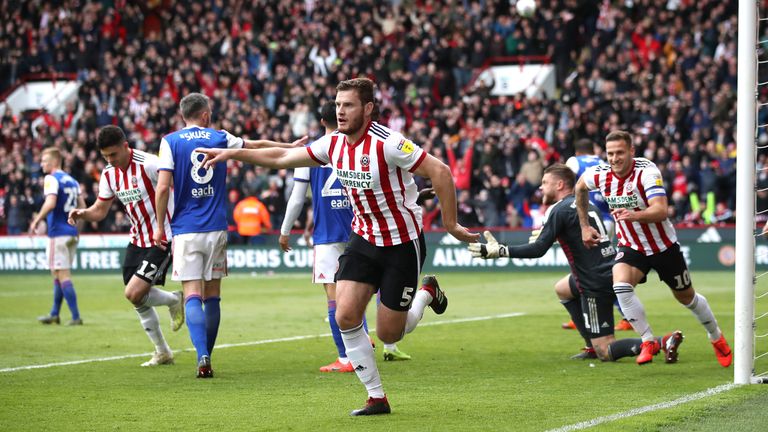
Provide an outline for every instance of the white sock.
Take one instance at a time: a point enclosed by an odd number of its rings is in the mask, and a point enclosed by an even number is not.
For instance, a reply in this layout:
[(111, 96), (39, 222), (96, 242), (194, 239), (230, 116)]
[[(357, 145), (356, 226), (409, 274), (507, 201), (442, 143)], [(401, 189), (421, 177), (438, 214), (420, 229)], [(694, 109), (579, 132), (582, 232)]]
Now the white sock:
[(412, 332), (416, 327), (422, 318), (426, 307), (433, 301), (433, 297), (427, 290), (419, 289), (414, 297), (410, 310), (409, 309), (405, 327), (405, 332), (408, 333)]
[(386, 344), (385, 342), (384, 347), (384, 349), (390, 351), (395, 351), (397, 350), (397, 346), (395, 343), (391, 344)]
[(154, 308), (146, 306), (141, 306), (136, 308), (136, 311), (139, 316), (142, 325), (146, 333), (154, 345), (157, 352), (171, 353), (171, 349), (167, 343), (160, 328), (158, 316)]
[(348, 357), (339, 357), (338, 359), (340, 363), (345, 365), (349, 363), (349, 361)]
[(178, 301), (178, 297), (174, 293), (160, 289), (155, 287), (151, 287), (149, 291), (144, 300), (143, 305), (151, 307), (158, 306), (169, 306), (173, 305)]
[(341, 330), (341, 334), (345, 347), (347, 356), (354, 367), (357, 375), (360, 380), (365, 386), (368, 392), (369, 397), (376, 398), (384, 398), (384, 393), (383, 388), (375, 360), (374, 351), (368, 336), (361, 324), (353, 329), (345, 330)]
[(629, 283), (615, 283), (613, 288), (625, 317), (630, 323), (635, 331), (639, 334), (644, 342), (653, 340), (654, 338), (651, 328), (647, 320), (645, 310), (643, 305), (639, 298), (635, 294), (634, 289)]
[(706, 299), (703, 295), (697, 293), (691, 303), (685, 306), (691, 311), (705, 328), (711, 341), (716, 341), (720, 338), (722, 334), (717, 323), (717, 321)]

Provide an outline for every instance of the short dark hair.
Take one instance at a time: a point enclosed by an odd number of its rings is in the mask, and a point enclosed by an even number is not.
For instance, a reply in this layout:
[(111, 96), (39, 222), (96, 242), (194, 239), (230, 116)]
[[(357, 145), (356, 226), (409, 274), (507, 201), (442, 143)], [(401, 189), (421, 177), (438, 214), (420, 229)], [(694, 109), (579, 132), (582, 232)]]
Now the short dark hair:
[(209, 99), (206, 95), (199, 93), (191, 93), (180, 100), (180, 108), (183, 119), (196, 119), (204, 112), (209, 109)]
[(632, 135), (626, 131), (618, 130), (614, 130), (609, 133), (606, 137), (606, 142), (613, 141), (624, 141), (630, 148), (633, 144)]
[(99, 132), (97, 136), (98, 149), (103, 149), (117, 145), (119, 145), (126, 141), (126, 136), (122, 129), (119, 127), (111, 125), (107, 125), (102, 128)]
[(575, 174), (567, 165), (560, 163), (556, 163), (544, 169), (544, 174), (549, 174), (557, 177), (565, 182), (565, 186), (572, 190), (575, 186), (576, 179)]
[(327, 102), (323, 104), (320, 110), (320, 115), (321, 119), (326, 127), (332, 129), (336, 129), (338, 124), (336, 114), (336, 108), (334, 102)]
[(356, 78), (347, 80), (339, 82), (336, 88), (337, 91), (344, 91), (355, 90), (357, 93), (363, 105), (364, 105), (370, 102), (374, 104), (374, 82), (367, 78)]
[(574, 147), (576, 154), (592, 154), (594, 151), (594, 144), (591, 139), (583, 138), (576, 141)]

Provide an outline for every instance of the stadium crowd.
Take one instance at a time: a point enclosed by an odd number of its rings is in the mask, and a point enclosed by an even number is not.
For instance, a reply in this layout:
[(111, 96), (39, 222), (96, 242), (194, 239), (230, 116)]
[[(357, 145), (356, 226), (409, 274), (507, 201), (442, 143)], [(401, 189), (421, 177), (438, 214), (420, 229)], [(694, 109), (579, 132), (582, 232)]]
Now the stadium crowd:
[[(459, 223), (465, 226), (532, 226), (541, 215), (539, 187), (544, 167), (572, 156), (575, 141), (585, 137), (600, 145), (609, 130), (624, 129), (633, 132), (638, 155), (654, 161), (664, 173), (674, 222), (713, 223), (731, 220), (735, 208), (736, 2), (678, 0), (652, 1), (541, 0), (535, 16), (524, 20), (509, 0), (461, 1), (411, 0), (265, 1), (152, 2), (63, 0), (24, 2), (16, 9), (10, 0), (0, 0), (0, 93), (34, 73), (72, 74), (82, 83), (77, 99), (62, 117), (44, 113), (14, 116), (6, 108), (0, 124), (0, 229), (12, 234), (23, 233), (42, 200), (41, 149), (57, 145), (65, 155), (64, 169), (80, 181), (87, 203), (93, 203), (104, 164), (94, 141), (98, 128), (111, 123), (124, 128), (133, 147), (156, 153), (162, 136), (183, 126), (177, 108), (181, 96), (198, 90), (212, 98), (216, 125), (236, 135), (289, 142), (302, 135), (321, 136), (317, 107), (334, 97), (336, 82), (364, 74), (377, 82), (381, 123), (400, 131), (451, 167), (459, 193)], [(472, 80), (482, 67), (512, 56), (547, 56), (556, 68), (557, 93), (543, 97), (491, 97), (489, 88)], [(229, 184), (231, 208), (244, 197), (258, 197), (270, 211), (272, 227), (280, 227), (292, 174), (230, 162)], [(125, 232), (131, 224), (119, 210), (103, 222), (86, 226), (84, 232)], [(427, 229), (441, 226), (432, 202), (424, 216)], [(768, 208), (768, 193), (758, 198), (758, 210)], [(758, 124), (768, 123), (768, 113), (761, 112)], [(767, 171), (757, 181), (768, 187)], [(760, 140), (768, 143), (768, 135), (761, 130)], [(765, 165), (766, 154), (760, 154), (758, 164)]]

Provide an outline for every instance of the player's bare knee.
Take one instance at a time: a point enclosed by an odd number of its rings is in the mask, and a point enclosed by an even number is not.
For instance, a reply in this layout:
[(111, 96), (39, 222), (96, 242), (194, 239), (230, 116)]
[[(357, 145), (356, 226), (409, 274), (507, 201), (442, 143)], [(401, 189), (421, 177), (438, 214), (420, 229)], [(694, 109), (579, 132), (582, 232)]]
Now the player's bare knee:
[(139, 305), (142, 301), (143, 297), (143, 293), (141, 291), (131, 287), (126, 287), (124, 292), (126, 299), (135, 305)]
[(396, 331), (396, 329), (386, 330), (382, 330), (377, 328), (377, 337), (383, 342), (387, 344), (391, 344), (399, 342), (402, 338), (404, 334), (404, 330)]
[(680, 304), (684, 305), (690, 305), (693, 300), (696, 294), (694, 288), (688, 288), (688, 289), (677, 291), (679, 290), (673, 290), (673, 294)]
[(336, 322), (340, 329), (344, 330), (348, 330), (356, 327), (362, 323), (362, 317), (358, 316), (357, 314), (351, 313), (345, 311), (341, 311), (337, 309), (335, 317), (336, 317)]

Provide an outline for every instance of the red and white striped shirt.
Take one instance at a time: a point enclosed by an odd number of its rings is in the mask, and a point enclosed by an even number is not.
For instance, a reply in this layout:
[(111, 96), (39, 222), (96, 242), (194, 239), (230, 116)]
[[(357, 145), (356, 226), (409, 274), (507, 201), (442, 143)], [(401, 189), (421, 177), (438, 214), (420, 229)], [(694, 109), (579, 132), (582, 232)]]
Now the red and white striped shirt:
[(330, 163), (336, 175), (350, 199), (354, 213), (352, 230), (372, 244), (379, 246), (393, 246), (417, 239), (422, 230), (421, 206), (416, 205), (418, 191), (412, 174), (427, 156), (426, 152), (399, 133), (372, 121), (358, 142), (349, 144), (346, 135), (335, 132), (316, 141), (307, 149), (312, 159), (323, 165)]
[[(588, 168), (582, 176), (588, 189), (600, 191), (609, 207), (613, 209), (624, 208), (634, 211), (640, 211), (649, 207), (649, 199), (660, 196), (666, 196), (661, 174), (655, 164), (646, 158), (634, 158), (632, 168), (628, 176), (621, 178), (617, 176), (609, 166), (595, 166)], [(662, 252), (677, 242), (676, 231), (668, 218), (661, 222), (649, 223), (617, 221), (617, 234), (619, 245), (629, 247), (648, 256)]]
[[(126, 214), (131, 222), (131, 243), (142, 248), (151, 247), (156, 223), (155, 198), (155, 192), (158, 176), (158, 156), (132, 149), (130, 163), (125, 171), (109, 164), (103, 171), (99, 183), (99, 200), (111, 200), (116, 196), (124, 206)], [(172, 238), (169, 220), (173, 210), (173, 198), (171, 194), (165, 226), (166, 239)]]

